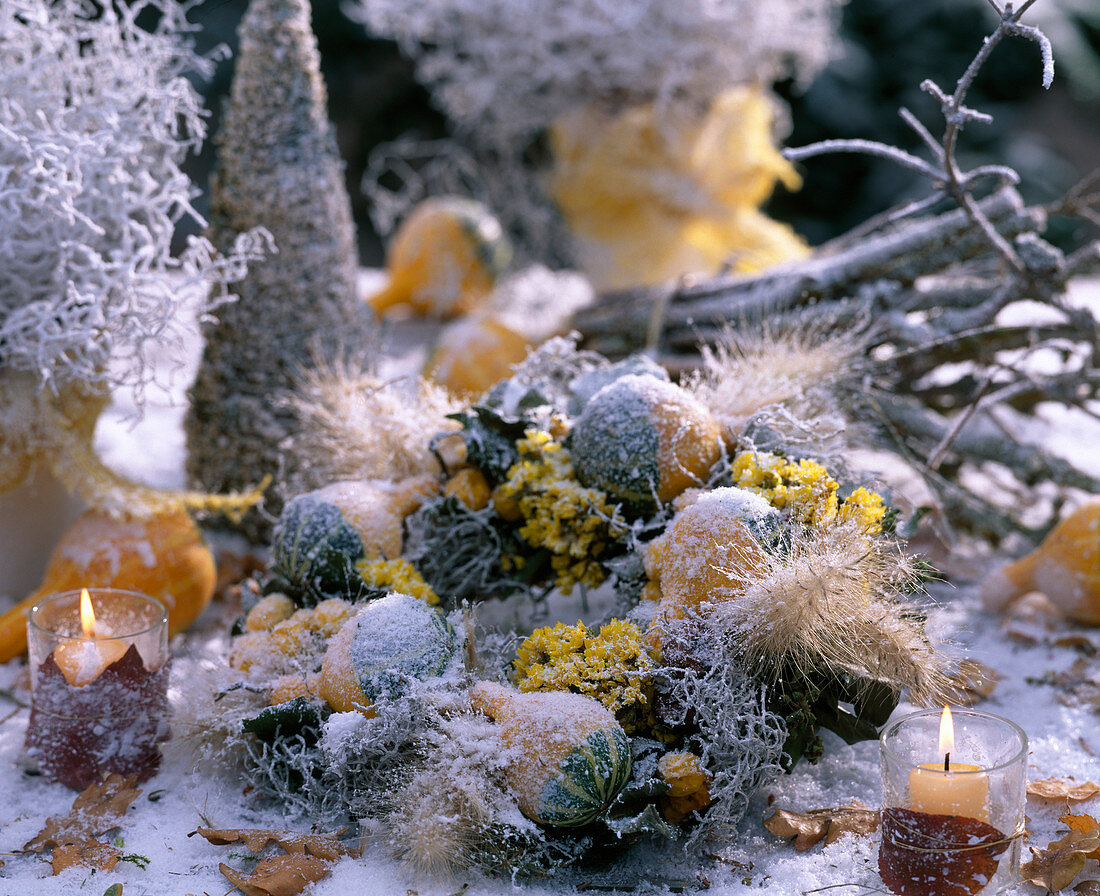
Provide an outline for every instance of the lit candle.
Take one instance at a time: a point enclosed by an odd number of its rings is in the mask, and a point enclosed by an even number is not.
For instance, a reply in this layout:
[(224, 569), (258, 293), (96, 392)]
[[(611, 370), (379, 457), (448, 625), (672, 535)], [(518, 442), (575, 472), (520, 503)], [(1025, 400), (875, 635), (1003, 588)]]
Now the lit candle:
[(939, 751), (944, 757), (942, 762), (926, 763), (912, 769), (909, 775), (909, 808), (929, 814), (964, 816), (989, 822), (989, 781), (984, 769), (979, 766), (951, 761), (951, 754), (954, 750), (954, 732), (950, 710), (945, 705), (940, 724)]
[(95, 680), (106, 668), (122, 658), (129, 645), (123, 640), (103, 636), (107, 633), (98, 631), (93, 606), (87, 588), (81, 592), (80, 615), (83, 638), (62, 640), (54, 650), (54, 660), (68, 683), (73, 686), (82, 687)]

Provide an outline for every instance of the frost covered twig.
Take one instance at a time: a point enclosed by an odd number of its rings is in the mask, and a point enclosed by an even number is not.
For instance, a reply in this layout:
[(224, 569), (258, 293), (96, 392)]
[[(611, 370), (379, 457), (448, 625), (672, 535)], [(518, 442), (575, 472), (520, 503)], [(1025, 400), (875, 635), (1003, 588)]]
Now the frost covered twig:
[[(956, 156), (964, 126), (990, 118), (964, 104), (975, 76), (1005, 37), (1020, 37), (1040, 45), (1045, 87), (1054, 75), (1050, 43), (1040, 30), (1019, 21), (1034, 0), (1016, 7), (989, 0), (999, 19), (950, 94), (928, 80), (921, 87), (939, 102), (945, 125), (938, 138), (906, 108), (900, 114), (930, 153), (927, 159), (884, 144), (863, 140), (833, 140), (785, 152), (788, 158), (803, 160), (829, 151), (865, 152), (894, 161), (929, 178), (931, 192), (872, 219), (801, 260), (752, 276), (720, 276), (659, 288), (605, 294), (573, 319), (589, 347), (614, 356), (640, 349), (653, 308), (662, 307), (662, 329), (654, 350), (667, 367), (683, 372), (700, 365), (700, 348), (720, 341), (730, 326), (752, 331), (780, 313), (798, 325), (813, 320), (839, 331), (873, 318), (860, 334), (868, 366), (831, 384), (876, 425), (888, 446), (917, 468), (957, 527), (997, 540), (1016, 530), (1032, 536), (1054, 521), (1024, 524), (1014, 514), (1020, 493), (1003, 505), (963, 484), (962, 468), (1007, 467), (1019, 491), (1041, 483), (1100, 493), (1099, 479), (1033, 445), (1009, 444), (993, 417), (1001, 407), (1030, 415), (1041, 398), (1092, 413), (1100, 394), (1100, 383), (1080, 373), (1098, 367), (1100, 324), (1090, 309), (1074, 307), (1064, 299), (1069, 279), (1100, 269), (1100, 242), (1094, 239), (1065, 252), (1043, 239), (1049, 215), (1070, 216), (1092, 225), (1100, 223), (1100, 171), (1082, 180), (1059, 201), (1027, 207), (1016, 190), (1020, 175), (1007, 165), (987, 164), (964, 171)], [(1002, 315), (1007, 307), (1028, 299), (1048, 308), (1038, 322), (1024, 325)], [(1039, 352), (1054, 353), (1066, 370), (1040, 375), (1030, 359)]]

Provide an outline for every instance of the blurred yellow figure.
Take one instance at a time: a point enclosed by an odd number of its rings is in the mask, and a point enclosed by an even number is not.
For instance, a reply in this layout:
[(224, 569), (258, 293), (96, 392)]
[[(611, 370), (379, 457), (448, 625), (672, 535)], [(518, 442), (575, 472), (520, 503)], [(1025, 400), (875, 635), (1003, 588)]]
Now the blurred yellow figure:
[(387, 248), (386, 268), (389, 278), (386, 287), (367, 300), (379, 316), (405, 305), (415, 313), (435, 317), (450, 317), (470, 312), (484, 303), (510, 261), (511, 249), (498, 220), (479, 202), (458, 197), (433, 197), (420, 202), (400, 224)]
[(726, 265), (736, 272), (751, 272), (781, 261), (806, 256), (810, 250), (791, 228), (768, 218), (758, 210), (779, 180), (790, 190), (801, 185), (793, 166), (779, 154), (771, 139), (773, 113), (765, 92), (759, 87), (737, 87), (717, 96), (702, 117), (652, 104), (633, 106), (612, 117), (586, 106), (556, 120), (550, 132), (554, 166), (549, 190), (575, 236), (582, 268), (599, 291), (663, 282), (691, 272), (715, 273)]

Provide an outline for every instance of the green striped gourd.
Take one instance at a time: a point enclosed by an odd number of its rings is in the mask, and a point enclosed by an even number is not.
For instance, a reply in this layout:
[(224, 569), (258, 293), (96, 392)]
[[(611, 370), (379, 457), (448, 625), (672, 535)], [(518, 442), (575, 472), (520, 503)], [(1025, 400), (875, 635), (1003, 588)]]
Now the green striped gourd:
[(420, 506), (424, 499), (439, 490), (439, 484), (434, 476), (416, 476), (397, 482), (374, 480), (340, 482), (297, 496), (285, 505), (274, 528), (272, 548), (273, 569), (277, 586), (305, 604), (313, 604), (332, 597), (355, 599), (363, 595), (364, 585), (356, 567), (364, 559), (392, 559), (400, 555), (402, 543), (402, 523), (405, 516)]
[(578, 827), (597, 819), (625, 786), (631, 774), (630, 741), (612, 713), (595, 699), (567, 692), (521, 692), (489, 682), (479, 682), (471, 691), (471, 705), (494, 719), (502, 727), (502, 738), (509, 751), (506, 778), (522, 812), (536, 822), (557, 827)]
[(330, 641), (322, 663), (319, 693), (333, 709), (344, 712), (367, 707), (381, 696), (394, 697), (406, 692), (411, 678), (424, 681), (444, 673), (453, 661), (458, 648), (458, 639), (454, 630), (442, 613), (416, 598), (393, 591), (385, 597), (366, 603), (360, 612), (347, 621)]

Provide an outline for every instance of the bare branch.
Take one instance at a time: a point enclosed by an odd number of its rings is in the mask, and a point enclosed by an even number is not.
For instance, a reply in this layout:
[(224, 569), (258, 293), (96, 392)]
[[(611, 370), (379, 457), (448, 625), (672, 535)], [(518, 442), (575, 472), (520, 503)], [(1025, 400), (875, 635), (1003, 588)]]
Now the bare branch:
[(833, 152), (843, 152), (860, 153), (888, 159), (936, 181), (944, 178), (944, 173), (923, 160), (900, 149), (875, 141), (856, 139), (837, 139), (823, 141), (803, 147), (784, 149), (783, 156), (793, 161), (798, 161), (815, 156)]
[(943, 149), (939, 142), (915, 115), (905, 107), (899, 108), (899, 115), (921, 139), (937, 159), (942, 161), (943, 155)]

